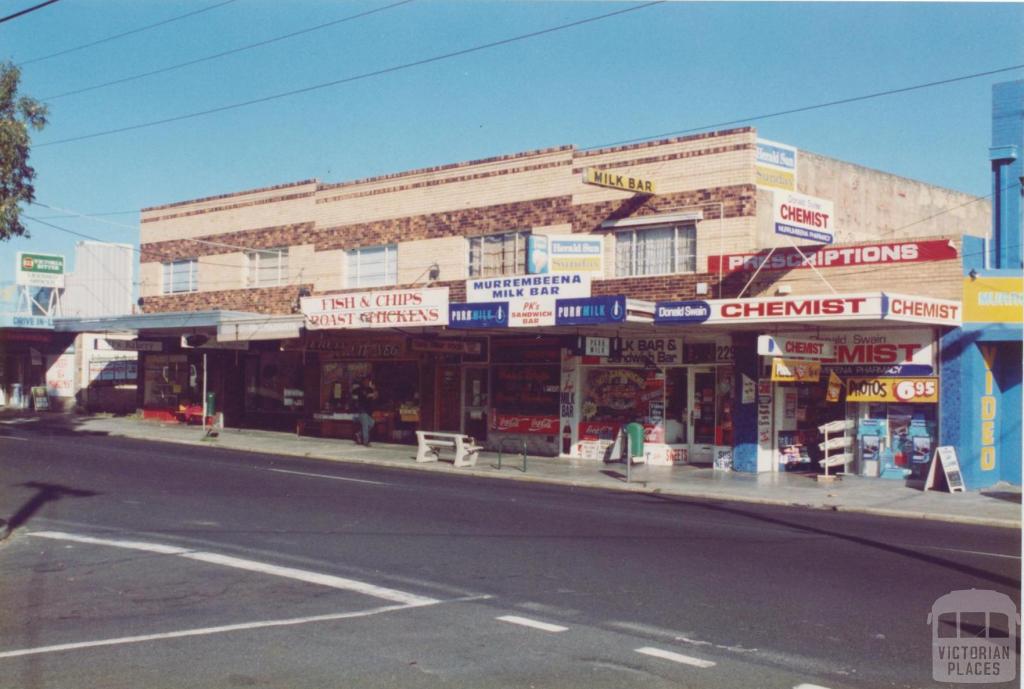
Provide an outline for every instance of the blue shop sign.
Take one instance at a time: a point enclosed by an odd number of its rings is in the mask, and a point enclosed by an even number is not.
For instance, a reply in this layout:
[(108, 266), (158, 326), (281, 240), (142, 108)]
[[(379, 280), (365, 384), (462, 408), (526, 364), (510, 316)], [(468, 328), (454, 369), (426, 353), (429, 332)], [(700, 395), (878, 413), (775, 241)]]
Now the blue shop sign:
[(482, 302), (480, 303), (450, 303), (449, 308), (449, 320), (448, 327), (456, 329), (472, 329), (483, 328), (508, 327), (509, 308), (507, 302)]
[(654, 323), (701, 323), (707, 321), (711, 314), (711, 306), (705, 301), (696, 300), (692, 301), (668, 302), (656, 302)]
[(626, 312), (626, 297), (621, 295), (582, 298), (556, 299), (555, 320), (555, 325), (583, 325), (621, 322), (625, 320)]

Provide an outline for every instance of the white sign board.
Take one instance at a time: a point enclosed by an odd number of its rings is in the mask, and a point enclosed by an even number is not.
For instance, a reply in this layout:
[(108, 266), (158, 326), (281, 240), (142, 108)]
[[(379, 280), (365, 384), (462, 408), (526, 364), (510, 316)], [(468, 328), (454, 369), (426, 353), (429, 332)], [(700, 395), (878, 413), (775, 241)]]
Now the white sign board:
[(937, 448), (931, 464), (924, 488), (925, 491), (934, 488), (937, 471), (941, 468), (944, 473), (949, 492), (965, 492), (965, 485), (956, 453), (955, 447), (949, 446), (942, 446)]
[(305, 327), (310, 330), (418, 327), (448, 324), (449, 291), (447, 287), (349, 293), (301, 298), (301, 310), (305, 318)]
[(508, 327), (527, 327), (550, 326), (555, 325), (556, 297), (538, 297), (536, 298), (517, 298), (508, 300), (509, 316)]
[(773, 192), (773, 221), (776, 234), (789, 236), (801, 240), (825, 244), (831, 244), (834, 240), (834, 205), (832, 201), (793, 192), (777, 190)]
[(549, 298), (554, 309), (554, 299), (590, 297), (591, 291), (591, 278), (589, 274), (577, 273), (566, 273), (471, 279), (466, 282), (466, 301), (470, 303), (483, 302), (508, 301), (516, 300)]
[(25, 286), (34, 287), (63, 288), (65, 260), (63, 255), (54, 255), (25, 252), (17, 252), (16, 284)]
[(75, 392), (74, 385), (75, 373), (74, 368), (75, 354), (62, 354), (58, 356), (47, 356), (47, 368), (45, 376), (46, 389), (49, 396), (60, 397), (74, 397)]
[(599, 277), (603, 276), (604, 237), (580, 234), (568, 235), (530, 235), (529, 240), (528, 269), (529, 274), (560, 274), (583, 273)]
[(831, 342), (814, 339), (775, 336), (771, 335), (760, 335), (758, 339), (758, 354), (765, 356), (814, 359), (830, 359), (834, 357), (834, 349)]
[(881, 293), (840, 295), (711, 300), (707, 302), (711, 307), (711, 314), (706, 323), (776, 322), (811, 322), (837, 320), (881, 319), (884, 315), (883, 302), (884, 298)]
[(888, 295), (888, 308), (887, 319), (951, 326), (955, 327), (961, 325), (962, 315), (962, 306), (960, 302), (949, 300), (915, 296), (899, 295)]

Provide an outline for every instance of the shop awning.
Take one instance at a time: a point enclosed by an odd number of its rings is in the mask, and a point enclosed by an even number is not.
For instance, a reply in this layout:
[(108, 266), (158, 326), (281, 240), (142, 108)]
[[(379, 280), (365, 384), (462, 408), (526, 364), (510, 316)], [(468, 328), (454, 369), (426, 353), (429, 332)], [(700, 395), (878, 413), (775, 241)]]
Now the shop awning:
[[(203, 333), (216, 334), (221, 340), (240, 339), (236, 337), (230, 338), (221, 336), (221, 328), (226, 326), (232, 335), (235, 331), (231, 326), (240, 325), (242, 331), (249, 326), (253, 334), (270, 332), (272, 323), (286, 319), (297, 323), (290, 337), (297, 337), (302, 316), (272, 316), (257, 313), (217, 310), (203, 311), (151, 313), (93, 318), (54, 318), (54, 330), (61, 332), (129, 332), (171, 336), (181, 334)], [(246, 339), (276, 339), (282, 335), (276, 335), (272, 338), (251, 337)]]

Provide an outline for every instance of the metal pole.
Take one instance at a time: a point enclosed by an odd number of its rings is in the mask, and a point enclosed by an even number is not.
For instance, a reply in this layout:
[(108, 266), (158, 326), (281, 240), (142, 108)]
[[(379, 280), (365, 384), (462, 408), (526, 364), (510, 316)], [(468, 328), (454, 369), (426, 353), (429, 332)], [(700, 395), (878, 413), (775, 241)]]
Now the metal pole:
[(207, 406), (207, 353), (203, 351), (203, 366), (202, 389), (202, 398), (201, 402), (202, 416), (202, 420), (204, 435), (206, 432)]

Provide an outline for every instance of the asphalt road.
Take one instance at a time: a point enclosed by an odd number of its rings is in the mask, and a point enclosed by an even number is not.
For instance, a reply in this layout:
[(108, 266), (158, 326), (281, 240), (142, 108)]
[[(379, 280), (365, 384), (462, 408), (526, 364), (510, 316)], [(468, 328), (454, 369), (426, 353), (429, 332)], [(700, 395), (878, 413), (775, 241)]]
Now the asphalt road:
[(1014, 530), (499, 481), (143, 442), (20, 426), (0, 426), (0, 517), (15, 528), (0, 548), (0, 688), (359, 687), (910, 687), (932, 686), (930, 629), (925, 622), (933, 601), (954, 589), (991, 589), (1009, 594), (1019, 607), (1021, 535)]

